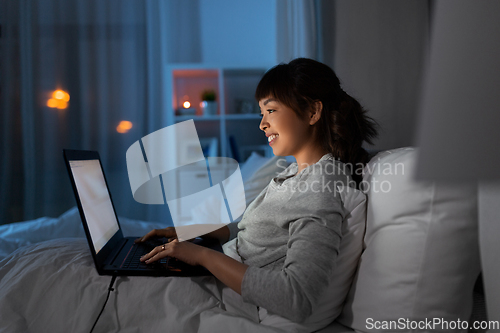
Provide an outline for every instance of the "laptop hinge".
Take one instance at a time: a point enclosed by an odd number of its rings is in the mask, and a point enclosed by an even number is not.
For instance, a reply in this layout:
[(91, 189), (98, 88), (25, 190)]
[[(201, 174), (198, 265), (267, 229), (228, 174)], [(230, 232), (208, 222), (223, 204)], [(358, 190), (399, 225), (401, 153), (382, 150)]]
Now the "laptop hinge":
[(116, 246), (107, 258), (103, 264), (103, 266), (109, 265), (113, 263), (116, 259), (125, 245), (127, 244), (127, 240), (125, 237), (118, 246)]

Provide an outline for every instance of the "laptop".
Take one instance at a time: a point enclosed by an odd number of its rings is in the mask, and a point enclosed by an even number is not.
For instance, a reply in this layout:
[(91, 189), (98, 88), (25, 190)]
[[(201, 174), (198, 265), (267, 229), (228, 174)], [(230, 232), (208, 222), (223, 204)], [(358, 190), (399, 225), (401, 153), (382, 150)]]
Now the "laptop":
[[(74, 192), (81, 219), (97, 271), (101, 275), (132, 276), (197, 276), (212, 275), (208, 270), (201, 266), (192, 266), (174, 258), (168, 257), (151, 264), (141, 263), (139, 259), (144, 254), (149, 252), (156, 246), (166, 243), (167, 239), (157, 239), (143, 243), (135, 244), (134, 240), (140, 237), (124, 237), (116, 213), (98, 152), (81, 150), (63, 150), (63, 154)], [(192, 242), (222, 252), (222, 248), (218, 240), (212, 240), (197, 238)]]

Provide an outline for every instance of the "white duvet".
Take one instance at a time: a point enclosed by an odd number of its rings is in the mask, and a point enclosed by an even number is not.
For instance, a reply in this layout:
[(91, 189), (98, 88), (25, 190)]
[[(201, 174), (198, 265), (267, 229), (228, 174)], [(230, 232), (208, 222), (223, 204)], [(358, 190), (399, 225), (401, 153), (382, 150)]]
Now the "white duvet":
[[(111, 277), (97, 275), (76, 209), (72, 209), (57, 219), (44, 218), (0, 227), (0, 267), (0, 332), (89, 332), (104, 303)], [(105, 309), (94, 332), (279, 332), (278, 329), (261, 325), (253, 318), (228, 306), (220, 284), (212, 277), (183, 278), (175, 277), (118, 277)], [(157, 224), (120, 219), (125, 235), (141, 235), (153, 228), (162, 227)]]

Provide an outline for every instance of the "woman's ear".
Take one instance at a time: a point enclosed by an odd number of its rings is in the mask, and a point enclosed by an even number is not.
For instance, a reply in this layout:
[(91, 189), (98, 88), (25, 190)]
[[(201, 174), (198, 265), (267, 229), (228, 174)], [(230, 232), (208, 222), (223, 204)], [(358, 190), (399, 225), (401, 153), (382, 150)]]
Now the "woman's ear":
[(316, 100), (312, 106), (310, 113), (310, 119), (309, 123), (310, 125), (314, 125), (321, 117), (322, 112), (323, 108), (322, 102), (318, 100), (317, 102)]

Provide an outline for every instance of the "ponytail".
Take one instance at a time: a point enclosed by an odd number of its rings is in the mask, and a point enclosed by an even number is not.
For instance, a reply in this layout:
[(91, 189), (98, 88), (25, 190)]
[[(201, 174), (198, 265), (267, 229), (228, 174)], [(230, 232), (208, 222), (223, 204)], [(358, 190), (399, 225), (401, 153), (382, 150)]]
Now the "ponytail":
[(363, 142), (373, 145), (373, 141), (377, 135), (377, 124), (371, 117), (367, 116), (366, 111), (357, 100), (339, 88), (341, 92), (342, 99), (337, 108), (333, 108), (324, 113), (322, 122), (320, 118), (319, 131), (319, 139), (324, 145), (324, 149), (331, 153), (333, 156), (343, 162), (352, 166), (353, 178), (359, 185), (362, 179), (362, 169), (369, 159), (369, 155), (362, 146)]

